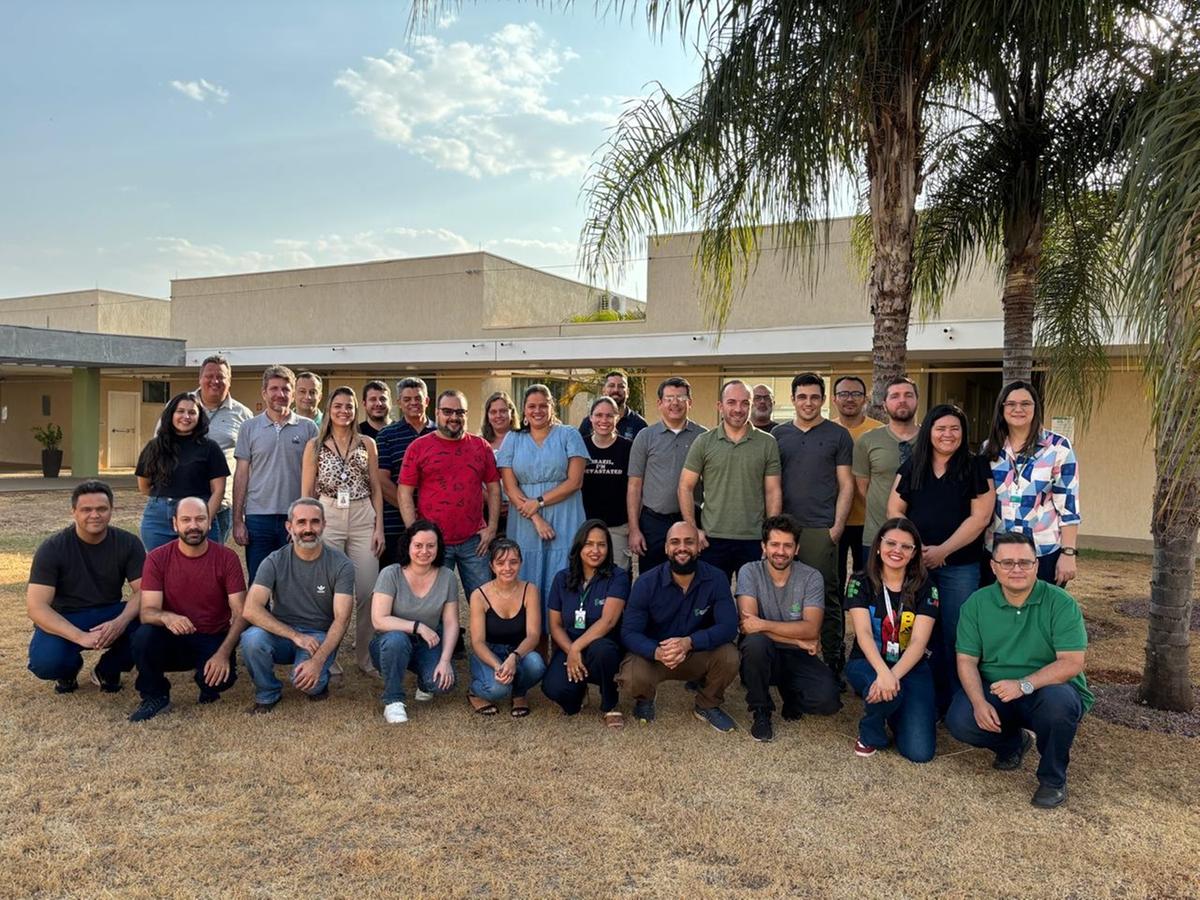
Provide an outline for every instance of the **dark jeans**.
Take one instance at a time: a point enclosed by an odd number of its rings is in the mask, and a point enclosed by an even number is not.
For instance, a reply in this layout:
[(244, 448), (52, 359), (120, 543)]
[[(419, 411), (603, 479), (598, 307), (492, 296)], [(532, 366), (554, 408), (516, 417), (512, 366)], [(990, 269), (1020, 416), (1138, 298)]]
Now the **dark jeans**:
[[(888, 725), (894, 734), (897, 749), (905, 758), (918, 763), (928, 762), (934, 757), (936, 746), (936, 718), (934, 680), (929, 665), (924, 660), (912, 668), (901, 680), (900, 690), (892, 701), (864, 704), (864, 713), (859, 725), (859, 739), (865, 745), (878, 748), (886, 747), (890, 743), (887, 732)], [(848, 660), (845, 672), (847, 680), (858, 695), (865, 698), (876, 677), (876, 672), (866, 659), (861, 657)]]
[[(1061, 550), (1056, 550), (1045, 556), (1038, 557), (1038, 578), (1051, 584), (1056, 584), (1056, 570), (1058, 560), (1061, 554)], [(980, 564), (980, 579), (979, 586), (983, 587), (993, 584), (997, 580), (991, 566), (991, 555), (985, 552)]]
[(747, 705), (751, 712), (773, 712), (775, 708), (770, 692), (771, 685), (778, 687), (785, 712), (830, 715), (841, 709), (838, 684), (831, 670), (815, 656), (799, 648), (784, 647), (777, 644), (768, 636), (760, 633), (744, 636), (739, 643), (741, 680), (746, 690)]
[(618, 701), (618, 690), (615, 680), (622, 658), (622, 650), (618, 643), (607, 637), (602, 637), (589, 644), (582, 652), (583, 663), (588, 672), (586, 682), (573, 682), (568, 679), (566, 667), (566, 652), (556, 648), (543, 679), (542, 690), (546, 697), (559, 705), (566, 715), (574, 715), (579, 712), (589, 683), (598, 685), (601, 697), (601, 713), (608, 712), (616, 708)]
[(937, 708), (940, 716), (944, 716), (953, 698), (961, 686), (957, 675), (956, 636), (961, 610), (967, 599), (979, 586), (978, 580), (979, 568), (975, 562), (961, 565), (943, 566), (928, 570), (929, 577), (938, 590), (939, 600), (939, 612), (930, 641)]
[[(83, 664), (82, 653), (84, 649), (70, 640), (50, 634), (35, 626), (29, 649), (28, 669), (39, 679), (48, 680), (72, 679), (77, 676)], [(98, 676), (106, 681), (118, 678), (120, 674), (133, 670), (134, 663), (130, 648), (130, 640), (139, 628), (138, 620), (134, 619), (119, 638), (103, 652), (95, 667)], [(125, 602), (61, 613), (67, 621), (86, 632), (97, 625), (114, 619), (125, 611)]]
[(673, 524), (683, 520), (679, 513), (664, 515), (643, 507), (639, 519), (639, 527), (643, 534), (646, 546), (646, 552), (639, 556), (639, 573), (643, 573), (654, 567), (666, 562), (665, 543), (667, 532)]
[(744, 563), (756, 561), (762, 558), (762, 541), (708, 537), (709, 545), (700, 553), (700, 559), (722, 570), (728, 579), (732, 579)]
[(208, 692), (224, 692), (236, 682), (236, 652), (231, 650), (229, 675), (224, 682), (211, 687), (205, 683), (204, 670), (205, 664), (219, 648), (228, 633), (175, 635), (163, 626), (143, 624), (132, 638), (131, 644), (132, 654), (139, 671), (134, 685), (142, 698), (169, 697), (171, 685), (164, 673), (194, 670), (194, 679), (202, 694)]
[(286, 529), (287, 515), (245, 514), (245, 521), (248, 537), (248, 543), (245, 550), (248, 578), (248, 584), (253, 584), (257, 570), (263, 560), (274, 551), (286, 545), (289, 541), (289, 535)]
[(826, 664), (836, 673), (840, 673), (844, 665), (845, 627), (842, 600), (844, 585), (837, 582), (837, 547), (833, 544), (827, 528), (806, 526), (802, 529), (797, 550), (797, 560), (817, 570), (823, 578), (825, 607), (820, 636), (823, 657)]
[(838, 546), (838, 577), (839, 591), (844, 591), (848, 580), (847, 555), (851, 556), (852, 562), (850, 571), (861, 571), (865, 564), (865, 550), (862, 544), (864, 525), (846, 525)]
[(1069, 684), (1050, 685), (1006, 704), (990, 693), (990, 683), (983, 683), (984, 697), (997, 711), (1001, 722), (1001, 733), (985, 731), (976, 724), (972, 704), (962, 689), (954, 698), (945, 720), (949, 732), (960, 742), (993, 750), (1000, 757), (1010, 756), (1019, 750), (1022, 739), (1022, 727), (1035, 732), (1037, 749), (1041, 757), (1037, 770), (1038, 783), (1054, 788), (1065, 786), (1071, 746), (1084, 711), (1076, 688)]

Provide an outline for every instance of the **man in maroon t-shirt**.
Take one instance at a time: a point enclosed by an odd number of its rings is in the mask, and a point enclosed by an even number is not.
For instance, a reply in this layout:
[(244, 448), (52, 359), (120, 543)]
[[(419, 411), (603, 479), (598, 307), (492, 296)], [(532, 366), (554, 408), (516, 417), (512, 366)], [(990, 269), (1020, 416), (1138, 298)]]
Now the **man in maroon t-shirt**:
[(135, 684), (142, 701), (128, 719), (133, 723), (147, 720), (170, 708), (170, 684), (165, 672), (194, 670), (201, 705), (213, 702), (236, 681), (235, 648), (245, 624), (241, 615), (247, 587), (239, 558), (231, 549), (208, 540), (209, 521), (206, 503), (192, 496), (178, 501), (172, 520), (178, 539), (151, 552), (146, 559), (142, 580), (141, 624), (131, 645), (139, 674)]
[[(467, 404), (465, 396), (457, 390), (445, 390), (438, 396), (436, 406), (436, 431), (416, 439), (406, 451), (399, 477), (400, 510), (406, 527), (421, 517), (435, 522), (442, 531), (445, 544), (445, 565), (457, 568), (466, 596), (491, 578), (486, 555), (490, 543), (496, 536), (500, 505), (499, 475), (492, 450), (487, 441), (466, 431)], [(486, 523), (483, 514), (485, 499), (487, 511)]]

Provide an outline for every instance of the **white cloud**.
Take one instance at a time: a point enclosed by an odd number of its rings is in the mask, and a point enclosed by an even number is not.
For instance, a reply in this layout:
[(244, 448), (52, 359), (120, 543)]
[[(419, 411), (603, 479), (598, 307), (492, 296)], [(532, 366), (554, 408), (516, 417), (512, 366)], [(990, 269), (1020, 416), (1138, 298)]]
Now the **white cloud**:
[(615, 122), (619, 104), (610, 98), (590, 98), (587, 104), (556, 105), (549, 95), (557, 74), (578, 55), (546, 37), (538, 24), (508, 24), (480, 43), (448, 42), (431, 35), (415, 37), (408, 52), (392, 49), (382, 57), (366, 57), (361, 69), (345, 69), (334, 82), (353, 100), (355, 112), (368, 120), (377, 136), (392, 142), (440, 168), (479, 177), (526, 171), (536, 178), (578, 177), (586, 168), (591, 152), (603, 141), (603, 128)]
[(229, 91), (221, 86), (203, 79), (193, 81), (171, 80), (170, 86), (190, 99), (202, 103), (211, 100), (220, 104), (225, 104), (229, 97)]

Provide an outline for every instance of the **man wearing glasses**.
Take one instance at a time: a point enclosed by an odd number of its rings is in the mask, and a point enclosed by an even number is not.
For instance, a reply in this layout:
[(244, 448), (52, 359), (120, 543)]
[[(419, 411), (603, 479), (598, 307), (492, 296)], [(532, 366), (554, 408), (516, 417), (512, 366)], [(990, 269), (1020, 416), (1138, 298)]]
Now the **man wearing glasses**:
[[(466, 430), (467, 404), (465, 396), (458, 390), (441, 391), (436, 402), (436, 431), (417, 438), (405, 451), (399, 477), (399, 504), (406, 528), (420, 517), (435, 522), (442, 530), (445, 547), (445, 566), (457, 569), (466, 597), (491, 578), (486, 554), (490, 543), (496, 537), (500, 506), (499, 474), (495, 462), (495, 454), (486, 440)], [(486, 496), (487, 518), (484, 522), (480, 498)]]
[[(846, 429), (854, 441), (869, 431), (882, 427), (883, 423), (865, 415), (867, 395), (865, 381), (857, 376), (849, 375), (838, 378), (833, 384), (833, 399), (839, 415), (832, 420)], [(847, 553), (852, 560), (853, 571), (861, 571), (865, 563), (863, 540), (865, 517), (865, 500), (856, 489), (838, 548), (838, 583), (843, 589), (847, 582)]]
[(1033, 805), (1043, 808), (1059, 807), (1067, 798), (1066, 779), (1070, 750), (1079, 722), (1094, 700), (1083, 674), (1087, 639), (1083, 616), (1075, 600), (1063, 589), (1038, 579), (1035, 544), (1028, 535), (1013, 532), (996, 535), (991, 565), (998, 582), (974, 592), (962, 608), (957, 634), (957, 668), (962, 687), (953, 700), (945, 719), (952, 736), (969, 745), (991, 749), (995, 754), (994, 768), (1005, 771), (1017, 770), (1033, 741), (1025, 730), (1033, 730), (1041, 759), (1036, 772), (1039, 785), (1032, 798)]

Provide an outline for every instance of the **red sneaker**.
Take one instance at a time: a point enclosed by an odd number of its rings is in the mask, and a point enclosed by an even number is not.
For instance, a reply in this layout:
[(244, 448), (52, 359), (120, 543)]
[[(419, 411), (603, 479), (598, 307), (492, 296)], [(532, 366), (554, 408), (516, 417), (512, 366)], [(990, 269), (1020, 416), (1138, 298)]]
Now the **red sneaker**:
[(854, 749), (855, 754), (860, 757), (865, 758), (871, 757), (877, 752), (875, 747), (865, 744), (860, 740), (856, 739)]

